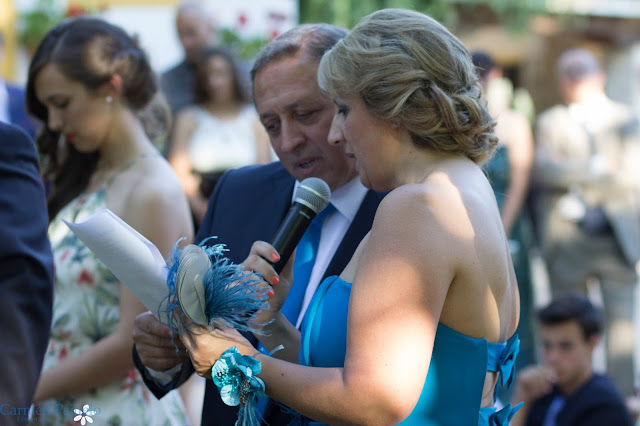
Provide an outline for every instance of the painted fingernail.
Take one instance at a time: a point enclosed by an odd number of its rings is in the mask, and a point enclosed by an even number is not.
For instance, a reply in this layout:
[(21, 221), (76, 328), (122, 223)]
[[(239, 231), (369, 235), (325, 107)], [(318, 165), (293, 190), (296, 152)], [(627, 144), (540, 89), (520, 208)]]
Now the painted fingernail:
[(273, 276), (271, 280), (272, 284), (278, 284), (279, 282), (279, 277), (277, 276)]
[(275, 294), (273, 290), (271, 289), (269, 289), (267, 293), (268, 298), (272, 298)]
[(273, 261), (278, 261), (279, 257), (278, 254), (274, 253), (273, 254), (272, 252), (271, 257)]

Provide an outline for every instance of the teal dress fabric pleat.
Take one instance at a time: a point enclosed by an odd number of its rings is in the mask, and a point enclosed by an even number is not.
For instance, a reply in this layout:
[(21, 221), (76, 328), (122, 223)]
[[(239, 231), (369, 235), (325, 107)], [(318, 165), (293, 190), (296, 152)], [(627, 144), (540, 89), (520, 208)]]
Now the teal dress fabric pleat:
[[(517, 335), (502, 343), (489, 343), (484, 339), (471, 338), (455, 331), (442, 324), (438, 324), (429, 371), (420, 397), (414, 411), (401, 425), (460, 425), (505, 426), (518, 408), (507, 406), (500, 410), (492, 407), (480, 409), (483, 387), (487, 371), (498, 371), (500, 385), (510, 387), (515, 373), (515, 360), (518, 352), (519, 340)], [(351, 284), (333, 275), (323, 281), (314, 295), (301, 327), (300, 364), (319, 367), (343, 367), (346, 350), (346, 323)], [(317, 425), (322, 424), (308, 420), (306, 424)]]

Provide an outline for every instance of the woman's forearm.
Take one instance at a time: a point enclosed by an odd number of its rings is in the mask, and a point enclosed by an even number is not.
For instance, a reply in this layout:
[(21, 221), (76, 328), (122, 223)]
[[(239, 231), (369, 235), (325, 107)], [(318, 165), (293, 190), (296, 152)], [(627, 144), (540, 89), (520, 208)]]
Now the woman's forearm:
[(86, 350), (76, 356), (70, 357), (61, 361), (54, 367), (42, 373), (38, 383), (34, 400), (36, 402), (58, 397), (85, 392), (91, 389), (105, 385), (113, 381), (124, 377), (133, 367), (133, 361), (131, 355), (131, 350), (133, 343), (131, 336), (122, 336), (117, 332), (97, 342)]
[(314, 420), (334, 425), (343, 424), (384, 425), (396, 424), (402, 420), (404, 416), (385, 402), (390, 401), (381, 393), (377, 393), (374, 388), (370, 387), (358, 380), (345, 380), (344, 369), (338, 368), (319, 368), (305, 367), (289, 363), (262, 355), (256, 356), (263, 364), (261, 373), (259, 377), (264, 381), (267, 395), (293, 409)]
[(298, 363), (298, 358), (300, 346), (300, 331), (283, 316), (279, 311), (274, 320), (260, 329), (264, 334), (255, 333), (255, 336), (270, 352), (281, 345), (284, 347), (273, 354), (274, 357), (294, 363)]

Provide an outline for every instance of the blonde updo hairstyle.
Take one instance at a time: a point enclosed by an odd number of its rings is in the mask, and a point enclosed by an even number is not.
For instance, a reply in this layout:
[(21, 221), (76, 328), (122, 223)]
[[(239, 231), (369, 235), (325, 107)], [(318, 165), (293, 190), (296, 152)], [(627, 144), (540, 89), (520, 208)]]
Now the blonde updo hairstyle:
[(443, 152), (464, 154), (479, 166), (492, 156), (498, 141), (493, 132), (495, 124), (481, 97), (481, 87), (468, 51), (460, 41), (436, 20), (418, 12), (398, 9), (385, 9), (373, 13), (362, 19), (351, 32), (322, 57), (318, 72), (318, 83), (322, 89), (340, 97), (359, 96), (372, 114), (384, 120), (398, 120), (409, 131), (416, 146)]

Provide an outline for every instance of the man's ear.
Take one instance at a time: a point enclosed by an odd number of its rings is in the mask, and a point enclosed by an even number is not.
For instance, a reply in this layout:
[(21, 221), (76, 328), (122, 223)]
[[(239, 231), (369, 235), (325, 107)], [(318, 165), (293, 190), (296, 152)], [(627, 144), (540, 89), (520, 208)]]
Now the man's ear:
[(587, 343), (591, 351), (593, 351), (600, 341), (601, 337), (600, 335), (596, 334), (594, 334), (587, 339)]

